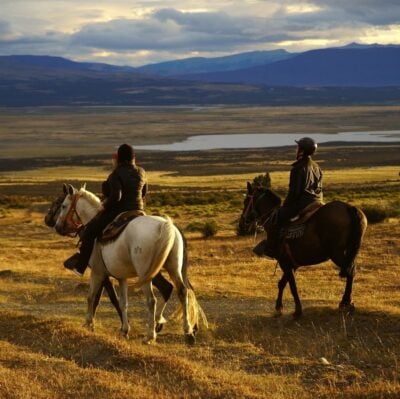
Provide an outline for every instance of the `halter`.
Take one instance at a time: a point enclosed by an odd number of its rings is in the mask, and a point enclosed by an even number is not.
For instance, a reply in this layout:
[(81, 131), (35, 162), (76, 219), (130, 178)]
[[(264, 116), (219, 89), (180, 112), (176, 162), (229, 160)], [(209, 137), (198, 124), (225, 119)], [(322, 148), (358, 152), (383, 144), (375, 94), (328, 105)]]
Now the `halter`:
[[(67, 223), (68, 224), (72, 224), (76, 229), (75, 236), (74, 233), (68, 233), (67, 235), (74, 237), (76, 237), (76, 236), (83, 227), (83, 225), (80, 217), (78, 213), (77, 212), (76, 207), (77, 203), (80, 198), (81, 197), (79, 193), (75, 193), (72, 197), (72, 202), (68, 211), (66, 215), (63, 217), (61, 219), (63, 226)], [(76, 215), (77, 219), (77, 221), (74, 220), (74, 215)]]

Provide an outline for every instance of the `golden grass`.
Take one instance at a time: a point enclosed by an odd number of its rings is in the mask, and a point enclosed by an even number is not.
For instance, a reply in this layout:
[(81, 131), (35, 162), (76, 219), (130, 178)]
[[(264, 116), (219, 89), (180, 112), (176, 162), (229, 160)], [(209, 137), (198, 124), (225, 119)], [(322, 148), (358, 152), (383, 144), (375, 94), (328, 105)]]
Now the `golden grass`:
[[(109, 171), (97, 167), (88, 167), (78, 166), (76, 167), (47, 167), (25, 171), (7, 171), (0, 174), (0, 185), (31, 184), (39, 184), (57, 181), (79, 181), (83, 184), (86, 182), (100, 182), (106, 179)], [(253, 180), (256, 174), (252, 173), (233, 174), (214, 176), (184, 176), (180, 175), (176, 172), (154, 171), (147, 171), (147, 177), (150, 184), (162, 187), (176, 187), (212, 189), (227, 189), (236, 190), (241, 187), (245, 188), (245, 182)], [(399, 165), (393, 165), (391, 166), (363, 167), (332, 169), (324, 170), (324, 185), (329, 187), (350, 182), (354, 184), (362, 184), (386, 181), (398, 181), (399, 177)], [(282, 172), (270, 172), (272, 183), (274, 188), (279, 189), (286, 189), (288, 184), (289, 171)]]
[[(399, 219), (391, 219), (381, 224), (369, 226), (359, 258), (353, 296), (357, 311), (352, 315), (343, 315), (336, 310), (345, 286), (331, 262), (299, 270), (296, 276), (304, 310), (303, 318), (295, 322), (290, 315), (294, 308), (289, 289), (284, 294), (285, 314), (281, 319), (272, 317), (280, 272), (272, 261), (258, 259), (250, 252), (255, 243), (254, 237), (236, 237), (235, 224), (241, 210), (225, 204), (169, 206), (156, 211), (172, 215), (178, 225), (185, 228), (191, 222), (214, 219), (221, 228), (216, 237), (202, 239), (199, 233), (187, 233), (190, 264), (189, 275), (211, 327), (199, 332), (196, 347), (184, 345), (181, 323), (169, 320), (154, 346), (142, 345), (147, 315), (143, 295), (130, 289), (129, 313), (132, 329), (130, 340), (118, 338), (119, 320), (107, 298), (103, 297), (97, 315), (96, 332), (87, 331), (82, 326), (85, 314), (88, 275), (81, 280), (62, 268), (62, 261), (73, 253), (75, 241), (57, 235), (43, 224), (44, 197), (61, 182), (89, 182), (88, 188), (94, 190), (108, 174), (106, 167), (55, 167), (0, 173), (0, 189), (15, 196), (33, 197), (42, 202), (27, 209), (0, 209), (0, 398), (58, 398), (245, 398), (301, 399), (306, 398), (400, 398), (399, 368), (400, 336)], [(168, 142), (194, 134), (268, 132), (323, 132), (397, 129), (400, 121), (399, 107), (295, 107), (282, 108), (158, 109), (137, 108), (87, 109), (0, 110), (0, 136), (2, 140), (2, 158), (110, 153), (110, 149), (124, 141), (136, 143)], [(324, 167), (326, 191), (342, 198), (358, 188), (366, 202), (387, 201), (400, 196), (393, 189), (398, 182), (398, 163), (386, 166), (342, 168), (334, 153), (321, 151), (321, 165), (331, 156), (329, 167)], [(188, 190), (231, 190), (235, 195), (268, 166), (260, 156), (260, 173), (223, 174), (210, 176), (186, 176), (175, 172), (148, 171), (149, 185), (161, 190), (174, 188)], [(271, 173), (273, 187), (283, 192), (287, 187), (290, 160), (271, 160), (275, 167)], [(167, 317), (171, 315), (178, 302), (174, 293), (167, 310)], [(192, 155), (182, 154), (181, 160), (187, 162)], [(224, 159), (229, 170), (235, 161)], [(237, 160), (247, 167), (247, 157)]]
[[(359, 259), (353, 297), (357, 310), (353, 315), (341, 315), (337, 308), (344, 286), (331, 262), (301, 270), (296, 274), (305, 316), (297, 321), (292, 320), (293, 303), (289, 290), (284, 293), (286, 315), (276, 320), (272, 315), (280, 271), (275, 272), (275, 262), (256, 258), (250, 254), (255, 240), (251, 237), (236, 237), (232, 228), (223, 231), (218, 236), (204, 240), (195, 234), (188, 234), (190, 277), (210, 323), (210, 330), (200, 330), (196, 347), (186, 347), (180, 323), (170, 321), (158, 338), (158, 344), (146, 347), (140, 342), (145, 332), (146, 313), (143, 295), (131, 291), (129, 313), (133, 329), (129, 341), (120, 339), (117, 332), (119, 321), (107, 298), (103, 298), (98, 313), (95, 333), (82, 328), (86, 305), (87, 276), (81, 281), (62, 268), (62, 262), (73, 250), (73, 240), (60, 237), (43, 225), (41, 213), (12, 209), (6, 218), (0, 219), (0, 238), (2, 245), (0, 256), (0, 398), (128, 398), (132, 397), (233, 398), (383, 398), (399, 396), (398, 365), (400, 341), (400, 281), (398, 276), (400, 223), (398, 219), (369, 227)], [(176, 221), (181, 224), (193, 216), (188, 208)], [(223, 222), (238, 216), (233, 214), (219, 214), (216, 219)], [(177, 304), (175, 295), (166, 311), (169, 316)], [(321, 363), (321, 357), (327, 358), (328, 364)]]

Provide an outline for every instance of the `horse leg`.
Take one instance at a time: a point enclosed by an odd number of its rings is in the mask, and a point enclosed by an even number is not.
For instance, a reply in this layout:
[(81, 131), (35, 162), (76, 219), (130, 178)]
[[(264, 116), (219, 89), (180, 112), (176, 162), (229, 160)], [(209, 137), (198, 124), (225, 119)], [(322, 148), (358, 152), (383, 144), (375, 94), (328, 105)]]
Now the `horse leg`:
[(278, 294), (275, 307), (275, 316), (278, 317), (282, 315), (283, 305), (283, 292), (285, 288), (288, 281), (287, 278), (286, 274), (285, 275), (284, 273), (282, 277), (278, 283)]
[(150, 344), (156, 341), (156, 303), (157, 301), (152, 288), (152, 284), (151, 282), (142, 286), (142, 290), (145, 295), (148, 308), (148, 328), (146, 337), (144, 339), (144, 343)]
[(99, 298), (100, 298), (99, 293), (102, 291), (103, 285), (102, 285), (104, 278), (102, 275), (98, 275), (92, 272), (90, 278), (90, 282), (89, 289), (87, 299), (87, 311), (85, 323), (86, 327), (92, 330), (94, 329), (94, 317)]
[(121, 310), (122, 314), (122, 323), (121, 327), (120, 332), (122, 336), (128, 339), (129, 337), (130, 326), (129, 324), (127, 311), (128, 303), (128, 287), (127, 280), (125, 279), (120, 279), (119, 282), (120, 289), (119, 306)]
[(339, 305), (339, 309), (345, 311), (351, 312), (355, 310), (355, 308), (352, 302), (352, 297), (351, 299), (353, 281), (354, 277), (352, 276), (347, 276), (345, 290), (341, 301)]
[(152, 279), (152, 284), (158, 289), (162, 296), (163, 303), (157, 305), (156, 310), (157, 308), (156, 317), (156, 325), (155, 329), (158, 334), (162, 329), (167, 320), (164, 318), (163, 313), (164, 310), (173, 290), (173, 286), (160, 272)]
[(298, 293), (294, 274), (293, 269), (289, 268), (284, 270), (284, 274), (286, 275), (287, 280), (289, 283), (290, 288), (295, 304), (295, 312), (293, 313), (293, 317), (295, 318), (299, 318), (302, 314), (302, 307)]
[[(106, 290), (111, 302), (117, 311), (121, 321), (121, 324), (123, 320), (122, 313), (117, 295), (114, 287), (109, 277), (106, 277), (103, 282), (103, 286)], [(98, 302), (94, 305), (97, 307)], [(99, 298), (99, 300), (101, 295), (100, 293)]]
[(183, 281), (179, 281), (177, 285), (177, 291), (179, 300), (180, 300), (183, 311), (183, 327), (185, 335), (186, 342), (192, 346), (195, 342), (195, 334), (191, 325), (189, 321), (190, 320), (189, 315), (189, 303), (188, 290)]
[(96, 295), (95, 295), (93, 307), (93, 316), (95, 316), (98, 305), (99, 305), (100, 299), (102, 295), (104, 288), (104, 283), (99, 289)]

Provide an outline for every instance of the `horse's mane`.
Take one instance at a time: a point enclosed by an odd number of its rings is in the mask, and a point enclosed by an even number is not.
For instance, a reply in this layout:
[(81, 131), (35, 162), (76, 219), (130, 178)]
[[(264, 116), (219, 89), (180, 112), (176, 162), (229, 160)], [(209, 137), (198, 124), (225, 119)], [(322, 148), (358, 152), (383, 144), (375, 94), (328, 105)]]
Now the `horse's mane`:
[(274, 206), (280, 205), (282, 202), (282, 201), (279, 195), (272, 191), (271, 189), (267, 188), (266, 189), (262, 188), (262, 191), (263, 193), (272, 204)]
[(259, 186), (257, 188), (267, 200), (270, 205), (275, 206), (280, 205), (282, 202), (282, 200), (280, 196), (272, 191), (271, 189)]
[(93, 193), (89, 191), (87, 191), (83, 186), (79, 191), (79, 195), (84, 198), (93, 206), (98, 208), (101, 202), (99, 198)]

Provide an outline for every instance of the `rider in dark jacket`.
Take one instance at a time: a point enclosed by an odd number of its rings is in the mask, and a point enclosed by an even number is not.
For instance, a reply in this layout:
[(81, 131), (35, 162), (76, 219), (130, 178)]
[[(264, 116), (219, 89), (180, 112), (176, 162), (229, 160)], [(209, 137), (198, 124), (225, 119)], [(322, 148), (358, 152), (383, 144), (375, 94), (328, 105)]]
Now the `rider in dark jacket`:
[(278, 223), (283, 224), (293, 217), (297, 215), (300, 211), (313, 202), (317, 201), (322, 202), (323, 198), (322, 187), (322, 172), (318, 164), (310, 158), (315, 151), (317, 144), (311, 139), (306, 137), (298, 141), (297, 160), (292, 164), (292, 168), (290, 174), (289, 190), (283, 205), (278, 212)]
[(111, 221), (121, 212), (133, 210), (143, 210), (144, 207), (143, 200), (147, 190), (147, 186), (146, 177), (144, 169), (135, 165), (135, 156), (133, 148), (127, 144), (122, 144), (118, 149), (116, 167), (102, 186), (103, 194), (105, 194), (105, 199), (103, 203), (103, 208), (86, 226), (81, 241), (80, 252), (75, 254), (64, 262), (64, 266), (73, 271), (80, 276), (84, 274), (90, 258), (94, 244), (96, 238)]
[(323, 202), (322, 183), (322, 172), (319, 166), (311, 157), (317, 149), (317, 145), (314, 140), (308, 137), (296, 141), (297, 145), (296, 162), (292, 163), (292, 168), (290, 173), (289, 190), (282, 206), (278, 209), (275, 223), (268, 232), (267, 240), (261, 241), (253, 250), (257, 255), (261, 256), (265, 255), (272, 258), (277, 258), (279, 255), (281, 240), (279, 234), (281, 227), (291, 219), (297, 215), (300, 211), (313, 202)]

